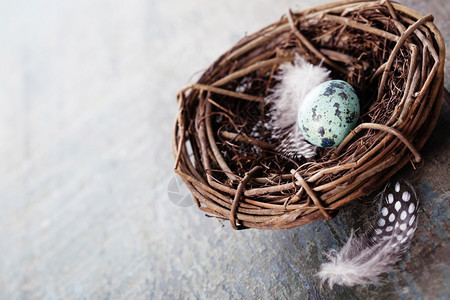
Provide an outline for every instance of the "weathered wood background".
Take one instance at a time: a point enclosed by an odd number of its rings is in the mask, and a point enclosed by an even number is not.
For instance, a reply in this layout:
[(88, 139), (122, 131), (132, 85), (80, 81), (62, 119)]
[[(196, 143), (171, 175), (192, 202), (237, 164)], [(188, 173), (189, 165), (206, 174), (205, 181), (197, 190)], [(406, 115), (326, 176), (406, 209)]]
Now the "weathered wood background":
[[(426, 163), (418, 171), (406, 166), (398, 176), (413, 181), (423, 201), (419, 226), (412, 246), (397, 270), (389, 273), (381, 284), (354, 288), (322, 288), (314, 275), (324, 258), (322, 251), (341, 246), (362, 210), (374, 209), (372, 198), (356, 203), (329, 222), (320, 221), (295, 229), (279, 231), (232, 231), (229, 224), (206, 218), (195, 207), (170, 201), (167, 190), (173, 176), (170, 140), (176, 109), (175, 95), (179, 88), (193, 81), (196, 76), (244, 35), (275, 21), (289, 9), (303, 9), (325, 1), (214, 0), (121, 1), (101, 0), (60, 1), (44, 0), (28, 1), (19, 0), (0, 2), (0, 299), (163, 299), (178, 298), (229, 299), (315, 299), (325, 298), (396, 299), (450, 299), (449, 236), (449, 143), (450, 113), (449, 104), (445, 102), (437, 128), (422, 151)], [(449, 47), (450, 35), (450, 5), (448, 0), (405, 0), (401, 2), (425, 14), (432, 13)], [(447, 53), (446, 72), (450, 71)], [(444, 85), (450, 89), (448, 76)]]

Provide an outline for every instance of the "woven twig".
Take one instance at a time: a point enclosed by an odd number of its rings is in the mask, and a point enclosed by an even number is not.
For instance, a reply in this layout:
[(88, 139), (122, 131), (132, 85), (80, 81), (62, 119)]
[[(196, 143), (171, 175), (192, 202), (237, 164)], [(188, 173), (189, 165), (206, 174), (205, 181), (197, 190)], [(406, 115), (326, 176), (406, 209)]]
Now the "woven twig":
[[(341, 1), (320, 6), (298, 13), (288, 12), (287, 16), (255, 33), (244, 38), (212, 64), (196, 83), (181, 90), (177, 96), (179, 108), (173, 139), (173, 148), (176, 172), (181, 176), (191, 192), (198, 207), (210, 215), (229, 220), (234, 229), (252, 228), (275, 229), (290, 228), (335, 215), (338, 209), (352, 201), (376, 190), (408, 162), (416, 163), (421, 160), (419, 152), (436, 124), (442, 102), (445, 49), (442, 36), (433, 23), (431, 15), (423, 16), (407, 7), (387, 1)], [(264, 99), (276, 84), (275, 75), (280, 64), (294, 60), (296, 52), (315, 65), (322, 62), (332, 71), (332, 77), (345, 80), (354, 86), (361, 101), (362, 113), (360, 123), (337, 148), (320, 150), (314, 160), (288, 158), (274, 150), (280, 141), (272, 138), (264, 126), (269, 108)]]

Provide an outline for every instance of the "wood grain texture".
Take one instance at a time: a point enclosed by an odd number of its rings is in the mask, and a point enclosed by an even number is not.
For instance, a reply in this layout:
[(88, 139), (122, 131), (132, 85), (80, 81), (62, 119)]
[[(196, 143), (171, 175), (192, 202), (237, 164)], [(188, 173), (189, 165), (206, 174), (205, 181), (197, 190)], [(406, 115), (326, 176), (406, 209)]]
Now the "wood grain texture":
[[(449, 148), (450, 108), (445, 101), (436, 129), (422, 151), (425, 164), (416, 172), (408, 165), (395, 177), (410, 180), (416, 187), (423, 204), (419, 214), (419, 225), (411, 249), (397, 270), (387, 275), (385, 283), (369, 287), (321, 289), (315, 276), (324, 251), (342, 245), (350, 227), (364, 222), (357, 217), (377, 208), (371, 204), (374, 196), (353, 205), (328, 222), (321, 221), (290, 230), (233, 232), (228, 223), (206, 217), (193, 206), (183, 207), (172, 203), (167, 192), (169, 182), (174, 176), (170, 142), (176, 110), (175, 94), (182, 86), (194, 82), (199, 73), (243, 36), (275, 21), (290, 8), (297, 10), (316, 5), (318, 1), (260, 0), (235, 1), (215, 0), (184, 1), (178, 0), (156, 1), (61, 1), (39, 0), (31, 3), (20, 1), (0, 4), (0, 299), (96, 299), (239, 298), (262, 299), (323, 298), (346, 299), (352, 298), (383, 299), (411, 298), (446, 299), (450, 295), (449, 268)], [(399, 1), (425, 14), (432, 13), (448, 47), (450, 39), (450, 8), (446, 0), (422, 1)], [(450, 81), (447, 75), (444, 86), (450, 91)], [(445, 71), (450, 72), (448, 50)]]

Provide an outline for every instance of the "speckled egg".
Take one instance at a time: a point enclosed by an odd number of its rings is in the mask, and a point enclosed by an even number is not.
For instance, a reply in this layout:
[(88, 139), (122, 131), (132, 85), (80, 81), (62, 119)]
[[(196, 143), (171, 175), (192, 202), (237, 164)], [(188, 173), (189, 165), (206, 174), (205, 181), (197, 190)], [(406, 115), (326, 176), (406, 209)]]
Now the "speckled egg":
[(352, 86), (346, 82), (341, 80), (329, 80), (313, 88), (306, 96), (299, 109), (298, 119), (298, 123), (305, 138), (312, 144), (319, 147), (330, 148), (338, 146), (343, 140), (357, 124), (360, 113), (360, 109), (359, 100)]

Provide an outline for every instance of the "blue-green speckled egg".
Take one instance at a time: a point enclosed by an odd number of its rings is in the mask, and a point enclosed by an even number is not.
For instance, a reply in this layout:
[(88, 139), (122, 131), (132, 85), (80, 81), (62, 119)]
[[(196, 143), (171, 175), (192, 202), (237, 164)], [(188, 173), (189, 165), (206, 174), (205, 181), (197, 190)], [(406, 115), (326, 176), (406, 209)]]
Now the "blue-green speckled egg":
[(352, 86), (346, 82), (341, 80), (329, 80), (313, 88), (306, 96), (299, 109), (298, 119), (298, 123), (305, 138), (312, 144), (319, 147), (330, 148), (338, 146), (356, 125), (360, 114), (360, 109), (359, 100)]

